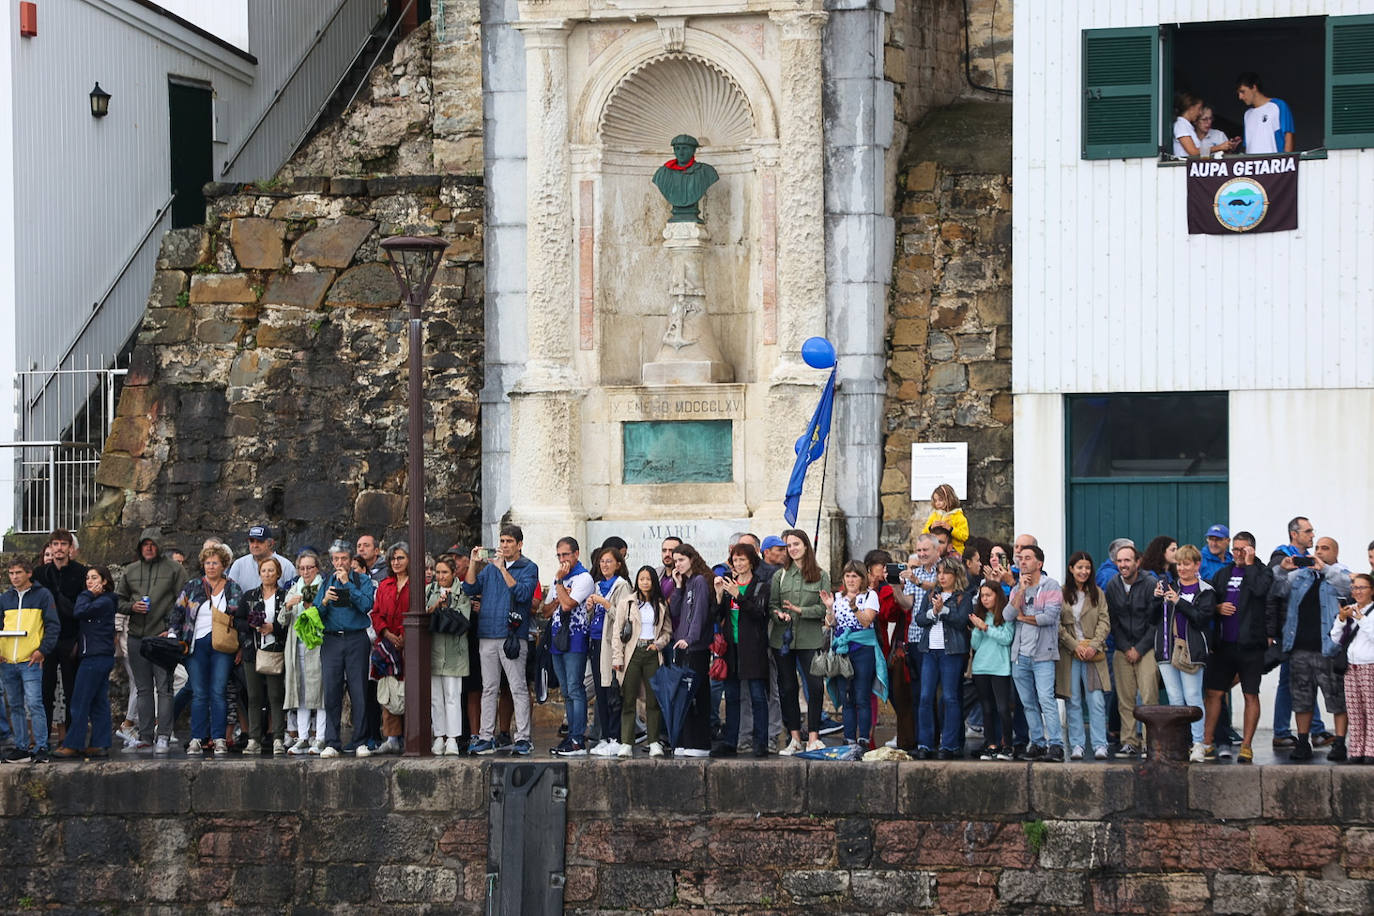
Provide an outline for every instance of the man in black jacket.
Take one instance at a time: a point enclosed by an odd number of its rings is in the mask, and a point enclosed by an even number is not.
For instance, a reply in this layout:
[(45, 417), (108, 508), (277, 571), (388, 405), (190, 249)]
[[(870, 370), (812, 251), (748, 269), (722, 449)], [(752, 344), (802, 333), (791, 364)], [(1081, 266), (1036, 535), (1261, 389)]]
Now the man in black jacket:
[(1105, 591), (1116, 650), (1113, 659), (1113, 669), (1121, 727), (1121, 747), (1117, 757), (1144, 757), (1143, 735), (1137, 735), (1134, 713), (1138, 693), (1141, 705), (1155, 705), (1158, 701), (1158, 669), (1154, 654), (1156, 620), (1151, 608), (1156, 582), (1155, 575), (1139, 569), (1139, 553), (1133, 545), (1123, 545), (1114, 557), (1120, 574), (1109, 582)]
[[(33, 580), (52, 593), (58, 611), (60, 630), (57, 644), (53, 652), (45, 657), (42, 690), (45, 711), (49, 725), (55, 724), (54, 711), (56, 684), (60, 673), (66, 703), (70, 704), (74, 691), (76, 673), (79, 662), (74, 651), (78, 633), (77, 623), (74, 614), (75, 601), (86, 588), (85, 582), (87, 567), (72, 558), (73, 536), (67, 529), (55, 529), (50, 536), (48, 544), (51, 560), (34, 570)], [(63, 718), (64, 723), (71, 721), (69, 713)]]
[(1214, 735), (1221, 712), (1223, 698), (1238, 679), (1244, 699), (1243, 738), (1237, 762), (1247, 764), (1253, 762), (1252, 742), (1260, 714), (1259, 690), (1263, 672), (1265, 650), (1269, 640), (1266, 611), (1273, 575), (1268, 567), (1256, 560), (1254, 534), (1242, 530), (1233, 537), (1233, 561), (1216, 572), (1211, 583), (1219, 599), (1214, 648), (1204, 671), (1206, 716), (1205, 735), (1205, 753), (1208, 758), (1230, 755), (1215, 748)]

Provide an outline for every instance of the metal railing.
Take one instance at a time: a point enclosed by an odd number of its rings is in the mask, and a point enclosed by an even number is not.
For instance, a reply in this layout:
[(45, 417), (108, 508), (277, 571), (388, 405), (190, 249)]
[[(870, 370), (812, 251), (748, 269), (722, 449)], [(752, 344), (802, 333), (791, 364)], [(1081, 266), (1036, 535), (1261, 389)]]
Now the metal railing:
[(0, 448), (11, 453), (16, 499), (12, 529), (17, 533), (45, 532), (57, 527), (75, 529), (83, 523), (97, 500), (99, 489), (94, 478), (115, 418), (117, 399), (127, 369), (88, 364), (84, 368), (17, 372), (15, 382), (21, 423), (17, 442), (0, 442)]

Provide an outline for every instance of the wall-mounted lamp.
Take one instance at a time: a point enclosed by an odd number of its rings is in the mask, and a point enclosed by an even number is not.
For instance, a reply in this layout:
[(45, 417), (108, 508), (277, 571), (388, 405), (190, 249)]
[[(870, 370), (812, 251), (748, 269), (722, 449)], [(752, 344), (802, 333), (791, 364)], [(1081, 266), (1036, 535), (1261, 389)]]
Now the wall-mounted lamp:
[(90, 100), (90, 107), (91, 115), (96, 118), (103, 118), (108, 114), (110, 94), (102, 89), (97, 81), (89, 96)]

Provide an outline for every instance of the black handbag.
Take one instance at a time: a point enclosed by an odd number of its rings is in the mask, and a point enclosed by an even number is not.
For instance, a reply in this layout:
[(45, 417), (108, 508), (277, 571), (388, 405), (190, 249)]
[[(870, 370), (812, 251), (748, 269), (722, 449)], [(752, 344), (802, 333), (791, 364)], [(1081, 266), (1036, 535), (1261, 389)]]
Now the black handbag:
[(155, 636), (142, 638), (140, 646), (140, 654), (151, 663), (171, 671), (186, 658), (186, 643), (172, 637)]
[(553, 634), (552, 645), (555, 650), (560, 653), (566, 653), (570, 651), (571, 641), (571, 611), (559, 610), (559, 629)]
[(633, 640), (634, 634), (633, 622), (630, 614), (627, 614), (620, 631), (619, 637), (622, 644), (628, 644)]
[(1288, 660), (1290, 654), (1283, 651), (1281, 641), (1276, 641), (1266, 647), (1263, 660), (1263, 672), (1267, 674)]
[(520, 657), (521, 649), (521, 641), (517, 633), (511, 631), (505, 639), (503, 643), (503, 651), (507, 659), (511, 660), (515, 660)]

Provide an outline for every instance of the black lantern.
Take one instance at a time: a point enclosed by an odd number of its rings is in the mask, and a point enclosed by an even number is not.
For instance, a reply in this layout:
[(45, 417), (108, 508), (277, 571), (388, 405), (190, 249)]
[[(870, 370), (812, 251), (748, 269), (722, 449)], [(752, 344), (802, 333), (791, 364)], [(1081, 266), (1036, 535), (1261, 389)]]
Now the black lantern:
[[(427, 299), (444, 251), (449, 247), (444, 239), (432, 237), (388, 237), (381, 242), (409, 310), (408, 397), (408, 431), (409, 547), (413, 565), (420, 563), (425, 555), (423, 440), (424, 422), (421, 308)], [(428, 620), (424, 610), (424, 588), (418, 584), (411, 587), (409, 605), (405, 617), (407, 636), (404, 649), (406, 715), (404, 725), (404, 752), (406, 756), (418, 756), (426, 753), (430, 702), (430, 653)]]
[(110, 94), (102, 89), (97, 81), (89, 96), (91, 115), (96, 118), (103, 118), (108, 114)]

